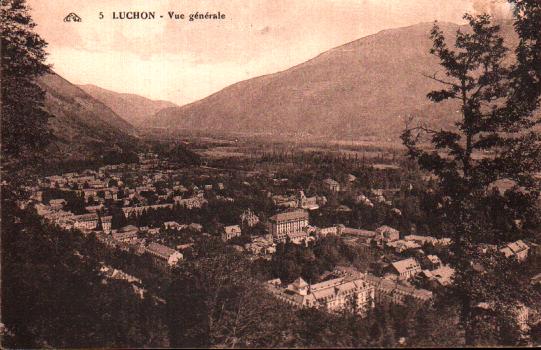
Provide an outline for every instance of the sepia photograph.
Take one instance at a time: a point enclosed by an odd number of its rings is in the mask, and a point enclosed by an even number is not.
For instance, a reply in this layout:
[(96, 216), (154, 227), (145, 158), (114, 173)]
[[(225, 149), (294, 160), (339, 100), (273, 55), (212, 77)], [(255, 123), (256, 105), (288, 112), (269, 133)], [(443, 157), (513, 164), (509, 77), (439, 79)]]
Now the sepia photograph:
[(0, 349), (277, 348), (474, 348), (541, 347), (541, 0), (0, 0), (1, 54), (0, 85)]

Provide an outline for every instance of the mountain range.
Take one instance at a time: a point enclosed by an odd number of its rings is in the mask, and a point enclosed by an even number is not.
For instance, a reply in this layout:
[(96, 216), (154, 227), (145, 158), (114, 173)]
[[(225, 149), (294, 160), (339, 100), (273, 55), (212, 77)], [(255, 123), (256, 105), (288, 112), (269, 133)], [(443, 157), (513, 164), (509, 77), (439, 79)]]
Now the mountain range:
[(109, 90), (90, 84), (77, 86), (94, 98), (107, 106), (119, 116), (134, 126), (139, 126), (151, 119), (157, 111), (167, 108), (178, 107), (174, 103), (161, 100), (153, 100), (134, 94), (124, 93), (120, 93)]
[[(377, 140), (397, 141), (408, 117), (412, 116), (436, 127), (449, 127), (459, 115), (459, 106), (452, 102), (434, 104), (425, 97), (431, 90), (443, 88), (440, 84), (426, 77), (435, 73), (444, 74), (436, 58), (429, 54), (431, 43), (429, 35), (433, 23), (421, 23), (414, 26), (385, 30), (327, 51), (308, 61), (284, 71), (239, 82), (196, 102), (179, 107), (168, 101), (156, 101), (133, 94), (118, 93), (92, 85), (75, 85), (55, 73), (41, 77), (38, 83), (46, 93), (45, 108), (54, 116), (49, 123), (56, 139), (50, 153), (61, 159), (94, 157), (109, 149), (129, 150), (139, 143), (138, 129), (148, 125), (161, 128), (221, 132), (260, 133), (296, 137), (315, 135), (339, 139), (356, 139), (371, 138)], [(510, 23), (502, 24), (502, 34), (508, 47), (513, 48), (516, 43), (516, 36)], [(439, 23), (447, 37), (451, 38), (460, 26), (450, 23)]]
[(45, 93), (45, 108), (53, 117), (49, 119), (49, 126), (55, 138), (49, 147), (48, 154), (53, 160), (78, 159), (87, 159), (98, 156), (107, 150), (127, 150), (138, 142), (136, 130), (131, 124), (112, 111), (109, 107), (97, 100), (75, 85), (55, 73), (50, 73), (39, 78), (38, 83)]
[[(196, 102), (179, 107), (171, 107), (160, 110), (150, 121), (154, 127), (162, 127), (195, 130), (240, 132), (244, 133), (295, 134), (326, 136), (334, 138), (353, 138), (364, 137), (395, 140), (405, 125), (406, 118), (413, 116), (437, 127), (449, 127), (459, 114), (459, 106), (452, 102), (434, 104), (425, 97), (430, 91), (444, 88), (441, 84), (426, 77), (435, 73), (442, 77), (444, 73), (436, 57), (429, 54), (432, 43), (429, 36), (433, 23), (422, 23), (407, 27), (385, 30), (327, 51), (308, 61), (284, 71), (239, 82)], [(503, 23), (501, 32), (508, 47), (513, 48), (517, 41), (511, 23)], [(453, 38), (457, 29), (468, 30), (453, 23), (438, 23), (448, 38)]]

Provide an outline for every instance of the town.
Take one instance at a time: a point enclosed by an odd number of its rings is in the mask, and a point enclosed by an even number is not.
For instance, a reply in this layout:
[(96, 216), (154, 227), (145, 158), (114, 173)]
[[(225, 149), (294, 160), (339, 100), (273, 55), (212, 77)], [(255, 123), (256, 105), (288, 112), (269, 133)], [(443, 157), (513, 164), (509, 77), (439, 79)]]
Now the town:
[[(430, 235), (426, 231), (418, 234), (414, 224), (407, 233), (392, 227), (401, 221), (405, 208), (399, 207), (404, 194), (416, 192), (411, 183), (402, 182), (401, 188), (369, 188), (353, 173), (336, 174), (341, 181), (328, 177), (319, 180), (310, 179), (310, 185), (305, 187), (273, 171), (231, 171), (207, 166), (186, 167), (174, 162), (162, 160), (156, 153), (139, 153), (138, 163), (107, 165), (97, 168), (42, 177), (36, 185), (27, 187), (28, 200), (18, 202), (21, 208), (34, 208), (41, 219), (73, 234), (94, 235), (107, 249), (124, 251), (129, 254), (148, 257), (155, 267), (166, 274), (187, 260), (198, 259), (192, 248), (201, 237), (216, 238), (254, 263), (281, 264), (279, 252), (292, 245), (304, 250), (327, 241), (350, 249), (354, 259), (342, 259), (331, 269), (308, 274), (298, 270), (281, 273), (270, 272), (269, 280), (260, 282), (273, 297), (296, 308), (314, 308), (333, 313), (342, 311), (353, 297), (361, 315), (378, 303), (403, 304), (407, 302), (431, 303), (433, 295), (451, 284), (454, 271), (448, 263), (451, 239), (440, 232)], [(498, 251), (507, 258), (521, 262), (541, 256), (539, 241), (517, 241), (503, 246), (484, 245), (478, 249)], [(360, 211), (367, 213), (382, 211), (387, 221), (378, 226), (358, 224), (351, 213)], [(535, 316), (525, 304), (516, 314), (523, 327), (527, 327)], [(105, 270), (108, 274), (112, 270), (135, 285), (142, 286), (141, 278), (108, 266)], [(383, 173), (396, 171), (396, 167), (375, 164), (367, 167)], [(540, 273), (532, 277), (532, 283), (540, 283)], [(424, 190), (430, 194), (429, 186)]]

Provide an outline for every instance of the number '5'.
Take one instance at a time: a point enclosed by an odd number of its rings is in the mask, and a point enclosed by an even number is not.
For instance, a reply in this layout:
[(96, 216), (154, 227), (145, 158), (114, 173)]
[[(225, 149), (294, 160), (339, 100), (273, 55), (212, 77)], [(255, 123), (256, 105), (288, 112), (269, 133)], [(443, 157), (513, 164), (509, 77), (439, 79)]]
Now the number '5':
[(104, 17), (103, 12), (99, 12), (99, 19), (103, 19)]

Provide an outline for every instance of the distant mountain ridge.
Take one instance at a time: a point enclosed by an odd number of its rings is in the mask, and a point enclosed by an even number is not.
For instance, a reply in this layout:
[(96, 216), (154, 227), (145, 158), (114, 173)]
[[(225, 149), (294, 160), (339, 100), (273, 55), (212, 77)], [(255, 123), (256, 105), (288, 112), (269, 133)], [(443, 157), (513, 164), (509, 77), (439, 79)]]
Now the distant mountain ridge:
[(91, 96), (106, 105), (114, 112), (128, 122), (137, 127), (151, 119), (160, 110), (171, 107), (177, 107), (177, 105), (169, 101), (157, 100), (152, 100), (135, 94), (125, 93), (120, 93), (109, 90), (90, 84), (86, 84), (84, 85), (79, 85), (79, 87)]
[[(446, 127), (451, 125), (458, 115), (459, 107), (455, 102), (432, 104), (425, 95), (432, 90), (443, 88), (440, 84), (429, 79), (424, 75), (437, 73), (444, 74), (436, 58), (429, 54), (432, 43), (429, 36), (433, 23), (423, 23), (407, 27), (385, 30), (327, 51), (308, 61), (284, 71), (239, 82), (196, 102), (180, 107), (167, 108), (157, 112), (152, 126), (196, 130), (281, 134), (287, 133), (306, 134), (339, 138), (368, 137), (397, 140), (408, 116), (413, 115), (437, 127)], [(508, 47), (512, 50), (516, 43), (516, 37), (510, 22), (502, 25), (502, 34)], [(438, 23), (446, 36), (454, 42), (454, 34), (460, 25), (449, 23)]]
[(139, 141), (134, 127), (115, 113), (111, 109), (59, 75), (53, 73), (42, 76), (38, 79), (38, 83), (45, 92), (45, 109), (54, 116), (49, 120), (49, 126), (53, 133), (55, 139), (48, 149), (50, 157), (58, 160), (73, 159), (90, 159), (94, 157), (98, 157), (108, 150), (130, 150)]

